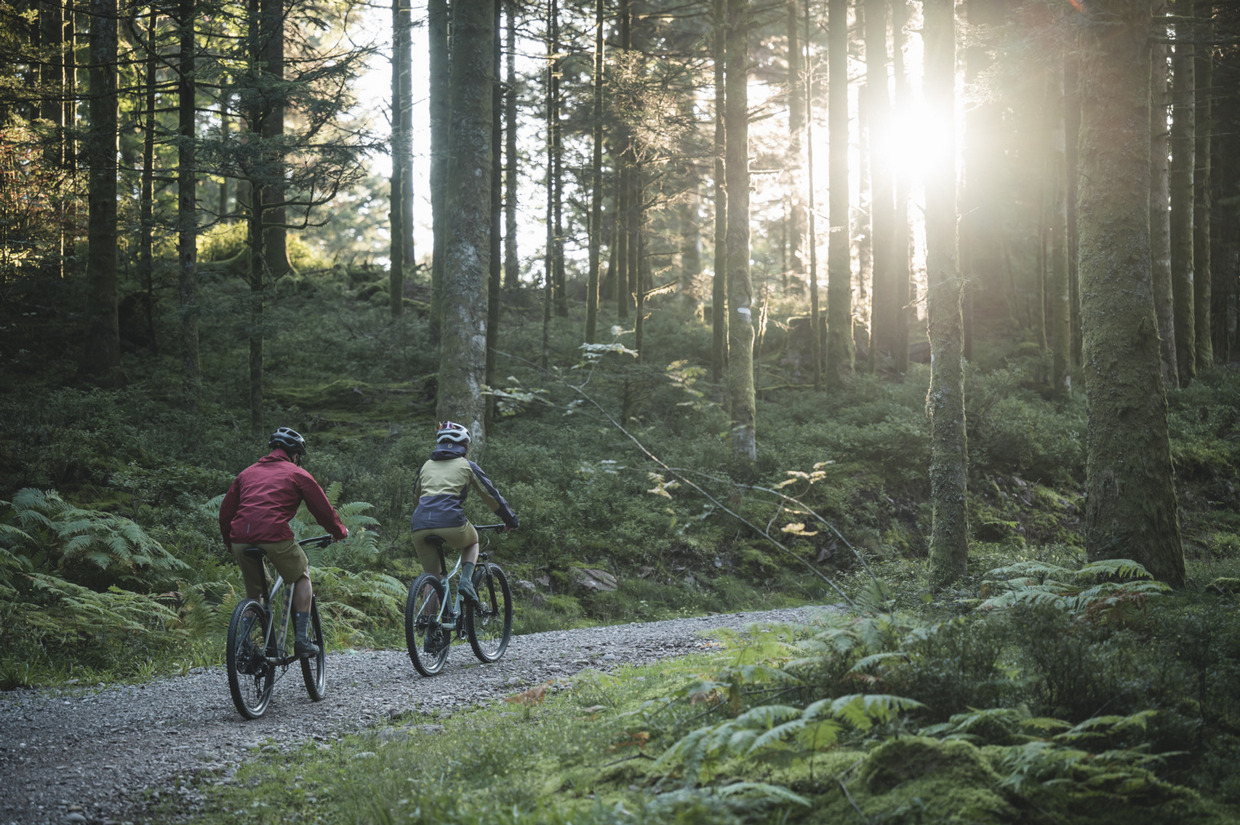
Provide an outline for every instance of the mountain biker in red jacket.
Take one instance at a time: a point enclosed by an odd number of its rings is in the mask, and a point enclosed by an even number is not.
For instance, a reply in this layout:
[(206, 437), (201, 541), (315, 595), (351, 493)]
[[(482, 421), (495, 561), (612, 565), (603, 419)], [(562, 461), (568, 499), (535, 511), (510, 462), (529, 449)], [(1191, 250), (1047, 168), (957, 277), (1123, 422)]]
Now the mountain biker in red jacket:
[(310, 608), (313, 595), (306, 554), (295, 540), (289, 524), (303, 501), (318, 523), (338, 541), (348, 537), (348, 531), (317, 481), (299, 465), (306, 452), (306, 440), (291, 428), (279, 427), (269, 439), (270, 453), (240, 473), (224, 497), (219, 514), (219, 524), (224, 541), (241, 568), (248, 598), (261, 598), (260, 562), (245, 555), (244, 550), (249, 547), (261, 547), (281, 577), (293, 586), (292, 600), (296, 632), (294, 651), (297, 656), (316, 656), (319, 651), (309, 635)]

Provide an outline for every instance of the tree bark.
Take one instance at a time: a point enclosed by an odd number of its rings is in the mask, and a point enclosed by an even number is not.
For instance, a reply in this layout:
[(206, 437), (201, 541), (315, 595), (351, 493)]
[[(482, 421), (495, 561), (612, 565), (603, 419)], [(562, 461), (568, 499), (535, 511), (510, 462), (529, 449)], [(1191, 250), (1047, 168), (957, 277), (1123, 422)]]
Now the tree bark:
[(1081, 22), (1082, 117), (1080, 143), (1080, 268), (1087, 419), (1086, 550), (1090, 560), (1125, 558), (1139, 562), (1156, 578), (1178, 587), (1185, 579), (1169, 440), (1166, 399), (1162, 383), (1150, 271), (1149, 218), (1149, 151), (1150, 5), (1129, 0), (1098, 0), (1087, 6)]
[(412, 21), (410, 0), (392, 0), (392, 25), (393, 39), (391, 84), (392, 88), (391, 120), (392, 168), (390, 182), (390, 238), (389, 303), (392, 316), (397, 318), (402, 314), (406, 263), (409, 256), (406, 247), (411, 246), (412, 215), (409, 209), (407, 195), (412, 194), (411, 166), (412, 162), (412, 57), (411, 35)]
[(1200, 372), (1211, 368), (1214, 363), (1212, 324), (1211, 197), (1211, 145), (1213, 129), (1213, 27), (1212, 23), (1213, 5), (1209, 0), (1194, 0), (1195, 31), (1194, 74), (1195, 119), (1194, 124), (1195, 158), (1194, 168), (1193, 267), (1194, 272), (1193, 287), (1195, 334), (1195, 371)]
[[(940, 153), (929, 159), (926, 184), (927, 306), (932, 359), (927, 409), (931, 425), (931, 458), (930, 475), (933, 521), (929, 550), (931, 579), (936, 587), (945, 587), (965, 575), (968, 557), (967, 480), (967, 447), (964, 397), (962, 280), (958, 256), (955, 145), (953, 135), (940, 148)], [(955, 112), (955, 28), (953, 0), (925, 0), (925, 100), (932, 111)]]
[(591, 129), (592, 146), (591, 165), (591, 194), (588, 260), (589, 271), (588, 276), (585, 337), (586, 344), (595, 344), (597, 333), (602, 238), (603, 164), (604, 52), (605, 0), (596, 0), (592, 90), (593, 118)]
[(750, 252), (748, 138), (748, 0), (727, 0), (726, 75), (726, 132), (727, 232), (729, 341), (728, 385), (731, 412), (733, 456), (749, 464), (756, 462), (756, 408), (753, 349), (755, 332), (752, 315), (752, 296), (749, 265)]
[(1170, 244), (1174, 306), (1174, 324), (1178, 379), (1181, 386), (1187, 386), (1196, 374), (1195, 296), (1193, 229), (1195, 121), (1194, 108), (1194, 54), (1189, 20), (1192, 15), (1191, 0), (1175, 0), (1173, 10), (1177, 17), (1173, 57), (1172, 121), (1170, 137)]
[(887, 0), (860, 0), (865, 3), (866, 97), (868, 108), (868, 138), (871, 161), (872, 304), (869, 354), (872, 365), (876, 366), (880, 357), (894, 358), (896, 354), (899, 308), (895, 300), (896, 277), (893, 265), (894, 196), (892, 172), (894, 157), (882, 148), (888, 143), (891, 127), (891, 101), (889, 91), (887, 39)]
[[(502, 306), (503, 268), (502, 245), (503, 199), (503, 160), (502, 156), (504, 111), (502, 86), (498, 81), (501, 71), (502, 52), (499, 34), (501, 27), (501, 0), (493, 0), (492, 120), (491, 125), (490, 236), (490, 258), (488, 271), (486, 337), (484, 381), (487, 388), (494, 387), (497, 367), (497, 348)], [(496, 420), (497, 402), (495, 394), (487, 394), (485, 405), (488, 426)]]
[(518, 190), (517, 115), (518, 85), (516, 70), (516, 0), (504, 0), (507, 18), (506, 35), (506, 48), (505, 143), (504, 184), (505, 190), (504, 285), (507, 290), (515, 290), (519, 285), (518, 229), (517, 212)]
[(713, 144), (714, 166), (714, 242), (711, 315), (712, 337), (711, 380), (718, 384), (724, 380), (728, 366), (729, 323), (727, 277), (727, 216), (728, 212), (726, 172), (726, 87), (725, 80), (727, 13), (726, 0), (713, 0), (713, 40), (712, 49), (714, 92), (714, 133)]
[(90, 121), (84, 149), (88, 164), (88, 249), (86, 265), (87, 295), (84, 342), (81, 370), (87, 379), (103, 386), (120, 386), (125, 382), (121, 367), (118, 311), (117, 156), (118, 123), (117, 62), (118, 41), (116, 0), (91, 0), (89, 67), (90, 98), (88, 109)]
[(787, 230), (788, 244), (787, 262), (784, 268), (785, 282), (790, 277), (798, 291), (802, 288), (804, 276), (803, 243), (804, 187), (802, 183), (805, 179), (802, 142), (805, 130), (806, 114), (805, 82), (799, 32), (801, 17), (799, 0), (788, 0), (786, 13), (788, 48), (788, 109), (789, 131), (788, 162), (789, 184), (787, 188), (788, 210)]
[(848, 0), (828, 0), (828, 109), (829, 151), (828, 163), (829, 183), (828, 208), (829, 218), (827, 309), (827, 336), (825, 362), (826, 385), (839, 388), (854, 372), (856, 355), (852, 327), (852, 280), (849, 171), (848, 52)]
[(436, 346), (440, 343), (443, 319), (443, 297), (448, 225), (447, 189), (451, 147), (450, 116), (450, 75), (449, 0), (428, 0), (429, 101), (431, 149), (431, 164), (430, 175), (433, 243), (431, 275), (431, 292), (428, 322), (429, 343)]
[(1170, 104), (1169, 69), (1170, 48), (1165, 41), (1167, 6), (1165, 0), (1156, 0), (1153, 16), (1155, 24), (1151, 41), (1151, 146), (1150, 235), (1152, 284), (1160, 342), (1161, 371), (1165, 387), (1176, 388), (1178, 383), (1170, 243), (1171, 236), (1169, 186), (1169, 157), (1168, 108)]
[(1066, 176), (1063, 71), (1052, 67), (1049, 71), (1047, 108), (1049, 124), (1048, 142), (1046, 227), (1048, 232), (1047, 301), (1048, 342), (1051, 356), (1049, 382), (1053, 396), (1064, 398), (1071, 394), (1071, 316), (1068, 271)]
[(192, 407), (196, 408), (201, 392), (197, 254), (197, 171), (195, 119), (196, 113), (196, 0), (179, 0), (178, 121), (177, 171), (178, 205), (178, 284), (180, 307), (180, 333), (183, 389)]
[(476, 454), (485, 448), (485, 403), (483, 399), (487, 306), (487, 277), (490, 270), (490, 209), (492, 165), (493, 55), (494, 23), (493, 0), (472, 0), (453, 4), (452, 26), (453, 38), (450, 79), (452, 154), (446, 199), (447, 239), (444, 258), (443, 311), (437, 417), (459, 421), (471, 429)]

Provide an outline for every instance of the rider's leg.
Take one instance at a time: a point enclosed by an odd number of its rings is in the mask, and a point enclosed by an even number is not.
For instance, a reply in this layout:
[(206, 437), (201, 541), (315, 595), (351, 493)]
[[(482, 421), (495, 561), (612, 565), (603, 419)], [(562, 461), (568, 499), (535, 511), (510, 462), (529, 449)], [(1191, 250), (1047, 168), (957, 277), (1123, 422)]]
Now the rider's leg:
[(295, 635), (294, 653), (298, 656), (317, 656), (320, 650), (311, 635), (313, 631), (310, 620), (310, 609), (313, 597), (313, 587), (307, 570), (293, 584), (292, 604), (294, 613)]
[(459, 589), (463, 597), (470, 599), (477, 600), (477, 595), (473, 583), (473, 577), (479, 554), (479, 543), (476, 541), (462, 550), (461, 559), (461, 575)]

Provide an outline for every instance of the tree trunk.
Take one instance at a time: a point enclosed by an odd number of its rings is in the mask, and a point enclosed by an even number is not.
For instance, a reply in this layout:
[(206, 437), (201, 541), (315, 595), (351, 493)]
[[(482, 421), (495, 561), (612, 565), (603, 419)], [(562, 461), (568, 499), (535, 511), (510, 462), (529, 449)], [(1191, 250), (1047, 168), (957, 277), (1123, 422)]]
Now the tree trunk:
[(855, 348), (852, 327), (852, 280), (849, 179), (848, 51), (848, 0), (828, 0), (828, 64), (829, 194), (828, 198), (829, 226), (828, 249), (827, 322), (828, 335), (825, 350), (825, 376), (828, 387), (838, 387), (852, 375), (855, 369)]
[(804, 16), (805, 34), (805, 90), (806, 98), (805, 107), (808, 114), (806, 121), (806, 178), (810, 183), (807, 187), (807, 224), (809, 258), (808, 283), (810, 298), (810, 364), (814, 391), (822, 390), (824, 342), (820, 340), (819, 330), (822, 316), (820, 306), (816, 225), (816, 205), (815, 188), (812, 183), (815, 178), (815, 165), (813, 122), (813, 102), (815, 98), (815, 79), (811, 32), (810, 0), (805, 0)]
[(492, 162), (493, 56), (495, 29), (492, 0), (472, 0), (453, 4), (453, 42), (450, 76), (452, 155), (447, 192), (447, 242), (444, 255), (443, 318), (437, 411), (438, 418), (460, 421), (473, 432), (475, 449), (480, 454), (485, 445), (485, 403), (482, 395), (486, 354), (487, 278), (490, 271), (490, 213)]
[(804, 279), (803, 244), (804, 184), (805, 179), (802, 143), (806, 119), (806, 104), (803, 65), (799, 33), (801, 18), (798, 0), (787, 0), (788, 76), (787, 80), (789, 132), (788, 161), (789, 184), (787, 188), (788, 216), (787, 225), (788, 247), (788, 259), (784, 270), (785, 278), (791, 278), (797, 291), (801, 290)]
[(412, 192), (411, 166), (412, 162), (412, 57), (411, 34), (412, 21), (410, 0), (392, 0), (392, 30), (393, 34), (391, 127), (392, 161), (390, 192), (390, 253), (389, 290), (390, 310), (393, 317), (402, 315), (406, 261), (408, 257), (406, 247), (413, 242), (405, 229), (412, 230), (412, 215), (407, 213), (407, 195)]
[(894, 299), (896, 277), (892, 263), (893, 251), (894, 203), (892, 179), (893, 157), (881, 148), (888, 142), (890, 131), (891, 102), (889, 93), (887, 39), (887, 0), (861, 0), (865, 5), (864, 25), (866, 57), (866, 77), (865, 92), (868, 109), (868, 141), (871, 160), (871, 204), (872, 266), (870, 350), (870, 361), (876, 365), (881, 356), (895, 357), (899, 308)]
[(516, 40), (516, 0), (504, 0), (507, 18), (506, 36), (507, 50), (506, 60), (505, 137), (504, 185), (505, 189), (504, 285), (507, 290), (515, 290), (519, 284), (519, 275), (517, 203), (518, 199), (517, 109)]
[(1195, 117), (1194, 128), (1195, 152), (1194, 174), (1193, 263), (1193, 289), (1195, 333), (1195, 371), (1200, 372), (1211, 368), (1214, 362), (1211, 312), (1212, 306), (1211, 227), (1211, 144), (1213, 128), (1212, 96), (1216, 93), (1213, 87), (1213, 4), (1208, 0), (1194, 0), (1195, 30), (1194, 77)]
[(1080, 267), (1087, 418), (1086, 549), (1090, 560), (1125, 558), (1141, 562), (1154, 577), (1178, 587), (1185, 579), (1169, 440), (1166, 402), (1161, 375), (1150, 269), (1148, 197), (1149, 189), (1149, 4), (1118, 0), (1098, 0), (1086, 7), (1080, 39), (1082, 90), (1080, 205)]
[[(932, 358), (927, 410), (931, 421), (931, 459), (930, 474), (933, 520), (929, 551), (932, 583), (942, 588), (965, 575), (968, 555), (967, 486), (967, 449), (964, 402), (962, 281), (958, 257), (956, 183), (953, 135), (926, 166), (927, 307)], [(925, 0), (925, 93), (927, 105), (932, 111), (955, 112), (955, 28), (953, 0)]]
[(603, 183), (602, 168), (603, 159), (604, 53), (605, 0), (596, 0), (592, 90), (593, 116), (592, 126), (591, 191), (587, 301), (586, 311), (585, 342), (590, 345), (596, 342), (601, 259)]
[[(283, 170), (286, 159), (280, 146), (285, 132), (285, 93), (278, 91), (269, 97), (262, 121), (262, 137), (271, 154), (268, 160), (275, 172), (265, 176), (263, 200), (265, 205), (263, 246), (268, 277), (273, 281), (287, 274), (291, 269), (288, 257), (284, 177)], [(271, 82), (280, 83), (284, 80), (285, 60), (285, 12), (283, 0), (259, 0), (260, 28), (260, 59), (263, 73)]]
[(713, 145), (714, 167), (714, 240), (711, 319), (712, 337), (711, 379), (717, 384), (722, 382), (728, 368), (729, 320), (728, 307), (727, 220), (726, 145), (726, 91), (725, 76), (726, 52), (727, 0), (713, 0), (713, 40), (712, 49), (714, 92), (714, 134)]
[(549, 47), (551, 51), (549, 62), (549, 92), (548, 96), (550, 157), (549, 186), (552, 232), (552, 252), (551, 259), (554, 285), (555, 313), (557, 317), (567, 317), (568, 313), (564, 251), (563, 205), (563, 144), (561, 116), (561, 80), (562, 66), (558, 0), (552, 0), (549, 4)]
[(727, 0), (728, 23), (726, 45), (726, 134), (727, 232), (729, 341), (728, 383), (731, 415), (733, 456), (752, 465), (756, 460), (756, 409), (753, 348), (755, 333), (752, 316), (752, 299), (749, 264), (750, 249), (749, 220), (748, 115), (748, 0)]
[(1167, 6), (1165, 0), (1156, 0), (1153, 18), (1155, 25), (1151, 43), (1151, 181), (1149, 206), (1152, 284), (1160, 342), (1161, 373), (1166, 387), (1173, 388), (1178, 386), (1170, 240), (1169, 159), (1168, 108), (1170, 104), (1169, 85), (1169, 64), (1170, 50), (1165, 40)]
[(158, 64), (160, 59), (156, 34), (159, 17), (159, 10), (153, 6), (149, 11), (143, 84), (144, 94), (142, 153), (142, 169), (140, 177), (138, 274), (145, 294), (144, 334), (148, 335), (152, 354), (158, 354), (154, 323), (155, 292), (154, 287), (154, 201), (156, 109), (157, 101), (156, 89)]
[(429, 94), (431, 157), (430, 175), (433, 243), (431, 275), (431, 291), (428, 324), (428, 336), (432, 346), (440, 344), (442, 330), (445, 270), (448, 224), (447, 189), (451, 150), (450, 115), (450, 79), (449, 0), (427, 0), (429, 67)]
[(87, 379), (104, 386), (118, 386), (124, 383), (120, 357), (118, 305), (117, 161), (118, 120), (117, 59), (118, 41), (116, 0), (91, 0), (89, 61), (90, 98), (88, 108), (90, 121), (84, 149), (89, 173), (88, 208), (88, 249), (86, 265), (87, 292), (84, 343), (81, 371)]
[[(915, 287), (912, 269), (912, 229), (909, 219), (909, 200), (912, 187), (910, 173), (905, 164), (900, 164), (895, 176), (892, 230), (892, 250), (893, 299), (896, 311), (895, 352), (894, 366), (897, 374), (907, 373), (909, 362), (909, 335), (917, 314), (910, 296)], [(905, 61), (905, 31), (910, 15), (909, 0), (891, 0), (892, 28), (892, 55), (895, 90), (894, 102), (897, 109), (910, 110), (914, 106)]]
[[(488, 388), (494, 387), (497, 364), (497, 350), (502, 304), (503, 270), (502, 243), (503, 199), (503, 88), (496, 81), (492, 86), (491, 150), (492, 154), (490, 206), (490, 255), (488, 281), (488, 301), (486, 335), (486, 354), (484, 381)], [(501, 29), (501, 4), (496, 0), (493, 4), (493, 51), (492, 76), (498, 80), (501, 70), (502, 53), (498, 34)], [(497, 404), (496, 395), (488, 394), (486, 398), (486, 419), (489, 426), (496, 418)]]
[(196, 408), (201, 392), (201, 375), (198, 330), (199, 320), (197, 254), (197, 172), (195, 119), (196, 111), (196, 34), (196, 0), (179, 0), (178, 132), (181, 139), (177, 148), (178, 220), (178, 278), (181, 330), (182, 385), (192, 407)]
[(1047, 307), (1048, 341), (1051, 355), (1049, 381), (1052, 395), (1062, 398), (1071, 394), (1071, 317), (1067, 257), (1066, 175), (1063, 73), (1052, 66), (1048, 73), (1047, 103), (1048, 123), (1047, 195), (1046, 226), (1048, 232)]
[(1191, 0), (1175, 0), (1173, 10), (1177, 16), (1173, 58), (1172, 123), (1170, 137), (1170, 243), (1178, 378), (1181, 386), (1187, 386), (1195, 375), (1196, 331), (1194, 290), (1193, 225), (1195, 122), (1194, 109), (1194, 55), (1189, 21), (1192, 13)]

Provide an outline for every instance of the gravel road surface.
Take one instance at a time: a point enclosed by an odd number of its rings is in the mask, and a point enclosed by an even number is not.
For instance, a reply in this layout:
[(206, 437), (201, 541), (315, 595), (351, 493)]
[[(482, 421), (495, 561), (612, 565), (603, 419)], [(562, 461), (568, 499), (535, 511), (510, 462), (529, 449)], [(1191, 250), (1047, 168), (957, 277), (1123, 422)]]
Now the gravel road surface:
[(146, 684), (0, 692), (0, 825), (142, 822), (144, 807), (173, 793), (191, 810), (197, 794), (189, 780), (201, 772), (226, 776), (266, 746), (297, 747), (311, 738), (324, 742), (416, 712), (443, 715), (473, 704), (490, 702), (551, 679), (568, 677), (586, 668), (606, 670), (620, 665), (647, 663), (704, 649), (703, 633), (721, 627), (739, 628), (754, 622), (803, 620), (811, 609), (732, 614), (515, 636), (501, 661), (484, 665), (475, 660), (467, 644), (457, 643), (443, 672), (431, 679), (417, 675), (404, 650), (362, 650), (329, 653), (326, 699), (310, 703), (296, 666), (277, 683), (271, 703), (262, 719), (246, 721), (233, 708), (223, 667), (200, 668), (184, 676), (161, 679)]

